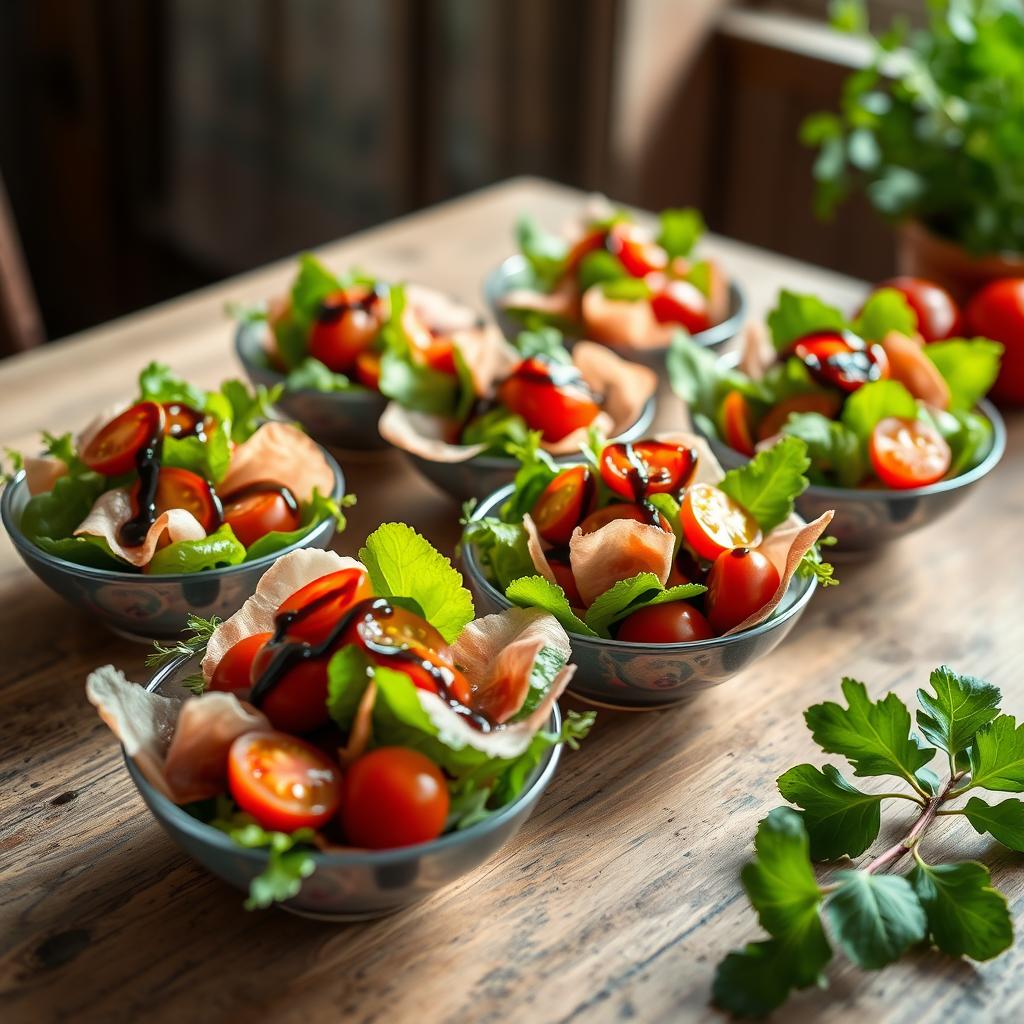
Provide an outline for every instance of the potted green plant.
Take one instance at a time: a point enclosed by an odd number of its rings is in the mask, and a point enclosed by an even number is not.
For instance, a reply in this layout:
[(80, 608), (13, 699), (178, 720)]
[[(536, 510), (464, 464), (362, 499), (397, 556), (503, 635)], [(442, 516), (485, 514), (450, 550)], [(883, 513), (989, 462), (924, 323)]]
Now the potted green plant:
[(802, 124), (802, 141), (819, 149), (814, 171), (817, 184), (816, 208), (826, 216), (855, 188), (862, 187), (877, 210), (898, 222), (898, 264), (901, 273), (935, 280), (961, 301), (990, 279), (1024, 275), (1024, 11), (1021, 0), (928, 0), (926, 27), (915, 31), (899, 20), (882, 36), (870, 36), (862, 0), (843, 0), (832, 5), (835, 25), (873, 38), (876, 50), (872, 63), (846, 79), (838, 112), (815, 113)]

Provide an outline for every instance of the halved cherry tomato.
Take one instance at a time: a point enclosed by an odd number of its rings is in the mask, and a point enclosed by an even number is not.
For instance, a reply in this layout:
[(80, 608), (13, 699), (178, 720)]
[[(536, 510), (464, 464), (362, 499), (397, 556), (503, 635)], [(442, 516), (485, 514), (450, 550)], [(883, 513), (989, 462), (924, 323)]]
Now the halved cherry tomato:
[(379, 391), (381, 370), (381, 357), (378, 352), (371, 350), (365, 350), (356, 357), (355, 366), (355, 375), (360, 384), (372, 390)]
[(564, 545), (568, 543), (574, 530), (590, 509), (596, 492), (593, 476), (589, 468), (582, 465), (561, 472), (549, 483), (533, 507), (532, 517), (541, 536), (553, 545)]
[(467, 707), (472, 697), (471, 684), (455, 666), (452, 650), (438, 631), (422, 617), (382, 598), (363, 600), (353, 611), (352, 620), (342, 637), (342, 643), (353, 643), (362, 647), (374, 663), (407, 674), (417, 688), (452, 698)]
[(346, 839), (354, 846), (370, 849), (386, 849), (413, 845), (435, 839), (443, 831), (450, 803), (446, 781), (438, 767), (428, 758), (417, 751), (401, 747), (381, 747), (356, 760), (345, 774), (341, 820)]
[(727, 394), (721, 409), (721, 423), (724, 442), (730, 447), (751, 458), (755, 454), (754, 443), (750, 432), (751, 413), (749, 403), (740, 391), (732, 391)]
[(451, 339), (446, 337), (432, 337), (431, 341), (423, 351), (423, 357), (426, 365), (436, 371), (453, 376), (457, 375), (457, 369), (455, 359), (455, 348)]
[(163, 407), (156, 402), (146, 401), (138, 403), (120, 414), (101, 428), (90, 441), (82, 453), (82, 461), (91, 469), (105, 476), (116, 476), (134, 470), (137, 453), (164, 433), (165, 413)]
[(656, 441), (642, 441), (634, 443), (607, 444), (602, 453), (600, 465), (602, 479), (613, 492), (622, 497), (635, 501), (652, 494), (677, 492), (687, 485), (696, 469), (698, 457), (696, 450), (685, 446)]
[(862, 340), (851, 334), (837, 331), (823, 331), (804, 336), (793, 343), (790, 350), (794, 356), (801, 360), (815, 379), (827, 387), (836, 387), (848, 393), (856, 390), (865, 383), (886, 378), (888, 374), (888, 360), (882, 347), (876, 344), (866, 345)]
[(215, 669), (209, 684), (209, 690), (235, 692), (249, 690), (252, 684), (252, 668), (257, 655), (273, 634), (268, 631), (251, 635), (237, 642), (222, 656)]
[(578, 608), (583, 607), (583, 602), (577, 587), (571, 565), (567, 562), (554, 558), (549, 554), (548, 562), (556, 581), (557, 585), (561, 587), (571, 607)]
[(679, 323), (692, 335), (708, 329), (712, 325), (708, 307), (708, 300), (694, 284), (685, 280), (664, 280), (661, 275), (653, 275), (648, 280), (653, 293), (650, 303), (656, 320), (660, 323)]
[(961, 330), (961, 314), (959, 308), (949, 292), (933, 282), (924, 279), (907, 276), (900, 276), (882, 282), (874, 288), (873, 292), (886, 288), (900, 291), (916, 315), (918, 331), (926, 342), (948, 339), (958, 336)]
[(228, 756), (228, 784), (232, 796), (241, 809), (252, 816), (265, 829), (289, 833), (303, 827), (320, 828), (337, 815), (341, 799), (342, 782), (339, 768), (321, 751), (300, 739), (280, 732), (262, 731), (243, 734), (232, 743)]
[(164, 435), (176, 438), (195, 436), (202, 440), (206, 439), (206, 418), (203, 412), (183, 403), (175, 402), (162, 403), (165, 414)]
[(615, 520), (625, 519), (649, 525), (656, 525), (666, 532), (671, 532), (671, 527), (667, 519), (652, 506), (638, 503), (614, 503), (595, 511), (584, 519), (580, 526), (583, 533), (588, 534), (595, 532)]
[(600, 407), (580, 376), (569, 367), (552, 367), (539, 358), (533, 357), (523, 361), (499, 387), (498, 396), (501, 403), (511, 411), (521, 416), (531, 430), (540, 430), (545, 441), (556, 442), (578, 429), (589, 426), (600, 412)]
[(619, 221), (610, 228), (605, 243), (607, 250), (621, 262), (627, 273), (636, 278), (644, 278), (647, 274), (664, 271), (668, 263), (667, 253), (663, 248), (645, 237), (642, 230), (635, 225)]
[(621, 621), (615, 638), (623, 642), (653, 644), (667, 644), (693, 642), (712, 638), (714, 633), (705, 616), (693, 606), (684, 601), (677, 601), (647, 607), (633, 613)]
[(880, 421), (872, 432), (869, 444), (869, 456), (876, 475), (887, 486), (896, 490), (925, 486), (941, 479), (948, 470), (951, 462), (951, 451), (947, 443), (934, 427), (922, 421), (889, 417)]
[(742, 506), (717, 487), (704, 483), (692, 485), (688, 488), (680, 508), (680, 519), (686, 541), (699, 557), (713, 561), (724, 551), (742, 547), (752, 548), (760, 544), (763, 535), (757, 523)]
[(778, 402), (771, 408), (758, 425), (757, 434), (758, 440), (765, 440), (774, 436), (780, 432), (792, 414), (799, 413), (816, 412), (830, 419), (836, 416), (842, 403), (840, 396), (833, 392), (818, 391), (795, 395)]
[(338, 621), (357, 603), (372, 595), (372, 588), (367, 573), (359, 568), (349, 568), (336, 571), (311, 582), (292, 594), (279, 607), (275, 616), (279, 619), (284, 616), (294, 620), (287, 628), (286, 634), (289, 639), (305, 641), (315, 645), (325, 640)]
[(344, 373), (351, 369), (359, 353), (370, 347), (381, 328), (383, 299), (375, 295), (365, 286), (354, 287), (333, 293), (322, 301), (310, 332), (309, 352), (312, 357), (322, 362), (332, 371)]
[(746, 548), (736, 548), (719, 555), (715, 560), (707, 579), (708, 590), (705, 596), (708, 620), (717, 634), (721, 635), (736, 626), (771, 600), (780, 583), (779, 573), (771, 561), (759, 551)]
[(297, 530), (300, 524), (300, 509), (297, 501), (289, 489), (271, 483), (250, 485), (232, 495), (222, 498), (224, 520), (232, 529), (238, 540), (247, 548), (270, 532), (291, 532)]
[[(183, 509), (191, 513), (208, 534), (213, 532), (223, 520), (220, 502), (210, 482), (197, 474), (179, 467), (161, 466), (159, 472), (154, 504), (157, 516), (172, 509)], [(142, 484), (137, 479), (130, 492), (133, 511), (138, 512)]]

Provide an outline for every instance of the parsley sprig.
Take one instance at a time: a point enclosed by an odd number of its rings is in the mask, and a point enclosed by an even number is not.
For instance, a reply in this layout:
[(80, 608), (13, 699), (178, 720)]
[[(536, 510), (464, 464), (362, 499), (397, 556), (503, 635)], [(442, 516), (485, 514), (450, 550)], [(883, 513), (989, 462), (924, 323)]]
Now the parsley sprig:
[[(1007, 848), (1024, 853), (1024, 801), (1012, 797), (993, 805), (975, 795), (959, 803), (972, 790), (1024, 793), (1024, 726), (1000, 711), (1001, 692), (989, 683), (942, 666), (931, 673), (929, 690), (918, 690), (917, 725), (925, 739), (914, 733), (910, 710), (894, 693), (872, 702), (863, 683), (843, 679), (844, 705), (831, 701), (809, 708), (804, 717), (816, 743), (827, 753), (844, 756), (856, 777), (894, 776), (902, 787), (888, 792), (866, 792), (851, 784), (835, 766), (796, 765), (777, 780), (782, 796), (797, 807), (776, 807), (760, 822), (754, 842), (756, 856), (741, 872), (742, 883), (768, 937), (730, 953), (719, 965), (713, 985), (714, 1002), (739, 1016), (763, 1016), (782, 1004), (793, 990), (826, 984), (824, 973), (836, 945), (859, 967), (873, 971), (895, 961), (912, 946), (925, 941), (947, 955), (987, 961), (1011, 945), (1014, 933), (1005, 897), (992, 886), (987, 867), (974, 861), (944, 863), (930, 848), (926, 856), (921, 845), (944, 816), (965, 816), (979, 834), (987, 833)], [(915, 803), (920, 811), (904, 837), (856, 868), (840, 870), (819, 882), (812, 862), (858, 857), (868, 851), (880, 835), (882, 802), (894, 799)], [(928, 766), (941, 750), (947, 764), (944, 781)]]

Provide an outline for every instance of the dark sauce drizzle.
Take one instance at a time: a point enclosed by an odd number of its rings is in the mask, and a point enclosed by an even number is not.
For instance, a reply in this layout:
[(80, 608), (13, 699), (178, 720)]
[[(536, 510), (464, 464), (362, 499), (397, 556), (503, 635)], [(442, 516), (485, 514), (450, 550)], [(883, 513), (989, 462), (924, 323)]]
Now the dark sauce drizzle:
[(329, 297), (321, 302), (318, 306), (315, 314), (317, 321), (323, 324), (332, 324), (338, 321), (348, 310), (361, 310), (370, 313), (376, 301), (387, 297), (386, 289), (378, 282), (365, 296), (357, 299), (343, 298), (339, 296)]
[(291, 489), (284, 485), (269, 481), (255, 481), (224, 496), (221, 500), (226, 504), (243, 500), (251, 496), (271, 492), (279, 494), (292, 512), (298, 514), (300, 510), (300, 504)]
[(121, 525), (118, 531), (118, 539), (124, 547), (138, 547), (144, 542), (150, 527), (157, 518), (156, 499), (161, 463), (163, 433), (162, 424), (158, 424), (154, 432), (137, 452), (135, 457), (137, 474), (139, 478), (138, 501), (138, 509), (135, 515)]
[(629, 467), (625, 474), (625, 478), (633, 493), (634, 501), (643, 511), (647, 519), (648, 525), (661, 527), (661, 517), (659, 512), (647, 499), (647, 491), (649, 479), (646, 463), (637, 455), (631, 443), (627, 442), (623, 446), (626, 459)]
[[(513, 372), (511, 376), (531, 383), (548, 384), (560, 389), (573, 390), (581, 393), (599, 405), (603, 404), (604, 396), (594, 391), (589, 385), (574, 365), (558, 362), (541, 355), (535, 355), (526, 360)], [(540, 372), (528, 364), (535, 361), (542, 364), (547, 372)]]
[[(249, 699), (258, 708), (280, 682), (289, 669), (301, 662), (314, 660), (330, 653), (348, 627), (362, 617), (385, 619), (395, 612), (386, 598), (370, 598), (359, 602), (337, 620), (325, 638), (317, 644), (286, 639), (287, 630), (337, 598), (337, 590), (331, 590), (311, 601), (301, 609), (276, 614), (274, 633), (266, 648), (272, 653), (269, 663), (252, 688)], [(452, 696), (450, 690), (451, 676), (444, 669), (421, 658), (406, 647), (373, 643), (362, 637), (368, 649), (398, 663), (413, 665), (429, 674), (440, 696), (452, 710), (480, 732), (491, 732), (492, 726), (486, 718), (463, 705)]]
[(205, 415), (200, 411), (183, 403), (165, 403), (165, 408), (169, 421), (166, 434), (171, 437), (177, 439), (193, 436), (205, 442), (207, 438), (205, 430)]

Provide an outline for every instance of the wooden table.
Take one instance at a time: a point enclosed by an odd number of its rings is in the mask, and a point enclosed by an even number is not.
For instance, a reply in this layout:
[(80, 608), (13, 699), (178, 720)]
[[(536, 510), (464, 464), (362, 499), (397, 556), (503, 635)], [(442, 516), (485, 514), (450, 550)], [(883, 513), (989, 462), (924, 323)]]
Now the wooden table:
[[(84, 700), (86, 671), (111, 661), (143, 680), (143, 649), (114, 637), (58, 600), (23, 567), (5, 536), (0, 540), (0, 1018), (7, 1022), (242, 1019), (302, 1021), (566, 1021), (723, 1019), (706, 1005), (714, 966), (726, 951), (760, 935), (737, 880), (759, 818), (780, 802), (773, 780), (795, 762), (820, 759), (801, 720), (804, 707), (835, 695), (842, 674), (865, 680), (874, 696), (893, 686), (907, 701), (939, 662), (985, 677), (1003, 688), (1009, 710), (1024, 714), (1024, 681), (1017, 658), (1024, 647), (1020, 544), (1024, 466), (1024, 420), (1011, 422), (1009, 452), (998, 470), (954, 516), (898, 545), (874, 562), (842, 566), (842, 586), (818, 595), (792, 638), (747, 674), (668, 713), (604, 714), (581, 752), (569, 752), (540, 806), (517, 839), (477, 872), (403, 913), (369, 924), (326, 927), (278, 912), (245, 913), (240, 894), (204, 873), (163, 835), (132, 786), (112, 736)], [(292, 263), (285, 261), (0, 364), (0, 444), (31, 449), (37, 428), (73, 429), (106, 403), (131, 392), (136, 372), (148, 359), (161, 359), (202, 385), (237, 373), (223, 303), (259, 299), (287, 287)], [(533, 180), (517, 180), (329, 246), (321, 255), (339, 268), (355, 261), (383, 275), (420, 279), (479, 306), (481, 274), (510, 250), (512, 225), (521, 210), (558, 224), (576, 209), (580, 194)], [(922, 954), (873, 976), (833, 967), (829, 992), (803, 994), (791, 1001), (784, 1019), (877, 1022), (1015, 1020), (1024, 1015), (1023, 944), (1000, 959), (977, 967)], [(403, 518), (449, 549), (456, 538), (458, 509), (393, 457), (345, 466), (360, 502), (338, 547), (348, 553), (381, 520)], [(812, 290), (851, 306), (863, 291), (859, 283), (720, 239), (709, 239), (708, 250), (721, 257), (749, 291), (754, 313), (764, 312), (781, 285)], [(993, 850), (994, 876), (1019, 918), (1024, 905), (1020, 857)], [(964, 857), (986, 854), (990, 844), (966, 826), (948, 829)]]

